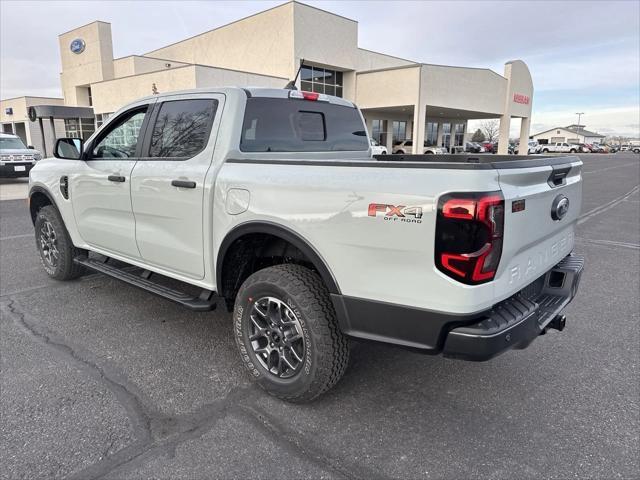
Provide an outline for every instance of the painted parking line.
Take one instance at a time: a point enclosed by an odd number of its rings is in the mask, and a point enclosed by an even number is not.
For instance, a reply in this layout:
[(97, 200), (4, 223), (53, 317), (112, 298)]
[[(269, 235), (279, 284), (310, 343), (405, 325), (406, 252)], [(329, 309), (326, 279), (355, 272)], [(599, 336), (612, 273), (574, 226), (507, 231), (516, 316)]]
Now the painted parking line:
[(594, 245), (605, 246), (619, 247), (632, 249), (636, 250), (640, 250), (640, 245), (632, 243), (626, 242), (622, 242), (606, 240), (600, 240), (577, 237), (576, 240), (579, 243)]
[(588, 171), (583, 171), (583, 174), (601, 172), (610, 170), (629, 166), (638, 165), (638, 162), (632, 162), (634, 163), (630, 163), (614, 166), (608, 167), (600, 169)]
[(579, 225), (583, 223), (597, 215), (606, 211), (614, 207), (639, 191), (639, 185), (636, 186), (626, 193), (618, 197), (607, 203), (593, 209), (588, 212), (584, 213), (579, 219), (577, 223)]
[(22, 238), (33, 237), (34, 234), (33, 233), (30, 233), (26, 234), (14, 235), (10, 236), (0, 237), (0, 241), (17, 239)]

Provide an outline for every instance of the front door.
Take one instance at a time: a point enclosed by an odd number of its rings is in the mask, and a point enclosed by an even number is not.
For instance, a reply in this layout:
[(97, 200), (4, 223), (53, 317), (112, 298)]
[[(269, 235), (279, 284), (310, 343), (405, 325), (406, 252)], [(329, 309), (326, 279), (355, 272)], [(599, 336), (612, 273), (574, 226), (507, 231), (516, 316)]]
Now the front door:
[(140, 154), (142, 131), (146, 126), (147, 112), (151, 110), (148, 102), (136, 106), (117, 116), (87, 145), (81, 168), (69, 176), (70, 194), (77, 226), (82, 239), (91, 246), (108, 254), (115, 254), (130, 258), (141, 258), (135, 240), (135, 221), (131, 205), (131, 173)]
[(166, 98), (155, 105), (143, 147), (143, 157), (136, 163), (131, 176), (132, 206), (135, 222), (137, 246), (145, 262), (196, 279), (204, 278), (204, 213), (205, 177), (212, 163), (218, 122), (224, 98), (221, 94), (180, 94)]

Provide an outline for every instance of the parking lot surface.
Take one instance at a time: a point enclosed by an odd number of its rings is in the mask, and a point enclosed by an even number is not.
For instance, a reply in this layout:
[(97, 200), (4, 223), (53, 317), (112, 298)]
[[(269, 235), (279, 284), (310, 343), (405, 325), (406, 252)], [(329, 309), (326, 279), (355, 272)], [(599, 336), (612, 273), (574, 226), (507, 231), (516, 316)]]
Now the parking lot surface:
[(579, 294), (567, 310), (567, 330), (542, 336), (526, 350), (509, 352), (487, 363), (472, 363), (427, 356), (386, 345), (353, 341), (348, 373), (334, 389), (311, 405), (289, 405), (269, 396), (251, 383), (236, 353), (230, 314), (223, 311), (196, 313), (101, 275), (88, 275), (68, 284), (50, 280), (41, 268), (34, 244), (33, 230), (24, 199), (0, 201), (1, 417), (0, 476), (7, 479), (24, 478), (128, 479), (149, 478), (451, 478), (639, 478), (639, 365), (640, 163), (637, 154), (584, 155), (584, 205), (577, 231), (576, 251), (586, 255), (586, 267)]

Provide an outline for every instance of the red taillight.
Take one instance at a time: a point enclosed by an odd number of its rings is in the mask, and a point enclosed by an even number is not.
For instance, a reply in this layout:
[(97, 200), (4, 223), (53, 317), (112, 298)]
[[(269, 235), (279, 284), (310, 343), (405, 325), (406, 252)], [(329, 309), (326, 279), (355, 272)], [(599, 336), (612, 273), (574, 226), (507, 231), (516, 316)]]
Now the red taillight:
[(317, 101), (319, 97), (319, 93), (313, 92), (302, 91), (303, 99), (313, 101)]
[(438, 269), (447, 275), (466, 284), (477, 284), (489, 281), (494, 278), (501, 257), (504, 220), (504, 200), (500, 191), (483, 194), (462, 193), (445, 195), (440, 199), (436, 227), (435, 258)]

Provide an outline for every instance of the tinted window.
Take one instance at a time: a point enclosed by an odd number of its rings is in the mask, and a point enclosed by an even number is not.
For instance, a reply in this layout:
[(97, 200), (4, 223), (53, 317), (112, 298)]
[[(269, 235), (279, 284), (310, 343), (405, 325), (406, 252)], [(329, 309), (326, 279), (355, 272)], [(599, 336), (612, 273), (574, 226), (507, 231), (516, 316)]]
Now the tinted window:
[(213, 99), (194, 99), (190, 100), (180, 100), (163, 102), (159, 111), (153, 127), (149, 152), (149, 157), (168, 157), (189, 158), (201, 151), (206, 146), (217, 107), (217, 101)]
[(146, 107), (140, 110), (129, 112), (120, 119), (115, 121), (113, 125), (108, 127), (108, 131), (100, 140), (94, 148), (92, 152), (92, 158), (126, 158), (135, 157), (138, 139), (140, 131), (146, 111)]
[(247, 101), (240, 147), (242, 151), (251, 152), (359, 151), (368, 150), (368, 145), (365, 128), (359, 112), (356, 108), (326, 103), (292, 99), (264, 98), (251, 98)]

